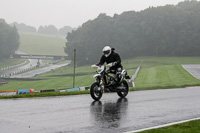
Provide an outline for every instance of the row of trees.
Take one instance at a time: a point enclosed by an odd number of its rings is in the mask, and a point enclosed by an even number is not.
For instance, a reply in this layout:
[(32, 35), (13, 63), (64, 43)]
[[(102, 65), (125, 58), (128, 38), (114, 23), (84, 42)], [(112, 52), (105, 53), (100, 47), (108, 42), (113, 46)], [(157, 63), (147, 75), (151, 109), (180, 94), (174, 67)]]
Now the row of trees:
[(79, 65), (90, 64), (97, 62), (102, 54), (101, 49), (106, 45), (108, 45), (115, 48), (117, 52), (121, 55), (123, 59), (127, 58), (131, 58), (137, 56), (199, 56), (200, 54), (200, 2), (192, 0), (193, 1), (186, 1), (182, 2), (175, 6), (173, 5), (169, 5), (161, 7), (151, 7), (145, 10), (138, 12), (133, 11), (125, 12), (119, 15), (116, 14), (112, 17), (108, 16), (105, 14), (100, 14), (96, 19), (88, 21), (81, 26), (77, 30), (73, 31), (67, 35), (67, 41), (65, 51), (73, 59), (73, 49), (77, 49), (77, 57)]
[(35, 27), (24, 24), (23, 23), (19, 24), (15, 22), (9, 25), (14, 26), (20, 31), (29, 32), (37, 32), (36, 28)]
[(13, 53), (18, 49), (20, 44), (19, 39), (19, 35), (17, 30), (15, 26), (13, 27), (9, 26), (5, 21), (6, 20), (0, 19), (0, 60), (4, 58), (6, 58), (10, 57), (11, 54), (15, 54)]
[(69, 26), (64, 26), (63, 28), (57, 29), (54, 25), (44, 26), (40, 26), (38, 29), (38, 31), (35, 27), (24, 24), (23, 23), (19, 24), (15, 22), (10, 25), (15, 26), (16, 26), (16, 28), (20, 31), (28, 32), (32, 32), (36, 33), (37, 32), (42, 34), (57, 35), (67, 35), (67, 33), (73, 31), (71, 30), (75, 30), (76, 29)]
[(48, 26), (40, 26), (38, 30), (38, 33), (46, 34), (57, 35), (67, 35), (67, 33), (72, 31), (73, 30), (75, 29), (69, 26), (64, 26), (64, 27), (59, 29), (59, 31), (54, 25), (50, 25)]

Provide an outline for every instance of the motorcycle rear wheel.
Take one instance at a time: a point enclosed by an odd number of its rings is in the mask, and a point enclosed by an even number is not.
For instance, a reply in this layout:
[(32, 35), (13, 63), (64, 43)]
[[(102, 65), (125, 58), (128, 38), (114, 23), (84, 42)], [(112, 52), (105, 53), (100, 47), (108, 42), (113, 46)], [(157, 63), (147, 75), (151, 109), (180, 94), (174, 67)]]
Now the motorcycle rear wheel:
[(123, 89), (118, 91), (117, 93), (119, 97), (124, 98), (128, 95), (129, 89), (128, 83), (124, 80), (120, 83), (119, 87), (123, 88)]
[(99, 101), (101, 98), (103, 93), (102, 89), (99, 88), (99, 83), (95, 82), (91, 85), (90, 90), (90, 94), (92, 98), (96, 101)]

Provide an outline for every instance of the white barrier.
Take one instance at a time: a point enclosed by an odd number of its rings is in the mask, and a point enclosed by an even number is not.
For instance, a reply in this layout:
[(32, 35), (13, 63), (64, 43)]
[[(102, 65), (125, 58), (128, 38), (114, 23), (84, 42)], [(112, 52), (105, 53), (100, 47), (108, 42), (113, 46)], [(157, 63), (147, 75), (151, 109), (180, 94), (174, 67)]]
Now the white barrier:
[(25, 62), (15, 65), (2, 68), (1, 69), (1, 70), (5, 70), (17, 67), (21, 66), (25, 64), (26, 64), (27, 61), (23, 61)]
[(16, 95), (16, 92), (8, 92), (4, 93), (0, 93), (0, 96), (5, 96)]
[(135, 73), (134, 73), (129, 81), (131, 83), (132, 81), (132, 86), (135, 87), (135, 85), (134, 81), (136, 78), (141, 68), (140, 66), (136, 69)]

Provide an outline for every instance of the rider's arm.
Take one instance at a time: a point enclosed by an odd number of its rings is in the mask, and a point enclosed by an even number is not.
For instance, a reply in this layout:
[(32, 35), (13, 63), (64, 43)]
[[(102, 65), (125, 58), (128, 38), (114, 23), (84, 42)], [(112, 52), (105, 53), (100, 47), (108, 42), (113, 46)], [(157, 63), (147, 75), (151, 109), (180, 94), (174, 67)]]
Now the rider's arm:
[(115, 65), (118, 64), (122, 63), (121, 62), (121, 59), (118, 53), (115, 53), (114, 57), (115, 59)]
[(102, 56), (99, 63), (97, 64), (99, 65), (103, 65), (105, 62), (106, 61), (105, 56)]

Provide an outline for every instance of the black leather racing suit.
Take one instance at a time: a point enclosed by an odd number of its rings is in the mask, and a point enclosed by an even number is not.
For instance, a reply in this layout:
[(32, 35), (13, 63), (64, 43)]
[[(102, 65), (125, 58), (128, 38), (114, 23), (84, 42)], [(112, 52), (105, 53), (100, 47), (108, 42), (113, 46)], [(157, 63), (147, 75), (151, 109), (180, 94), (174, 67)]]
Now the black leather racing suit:
[(103, 65), (106, 61), (107, 64), (115, 62), (117, 63), (113, 66), (109, 68), (110, 72), (111, 73), (115, 73), (116, 75), (116, 73), (121, 71), (123, 68), (121, 64), (121, 59), (118, 53), (116, 53), (112, 50), (110, 55), (107, 57), (104, 55), (102, 55), (102, 56), (99, 63), (97, 64), (99, 65)]

